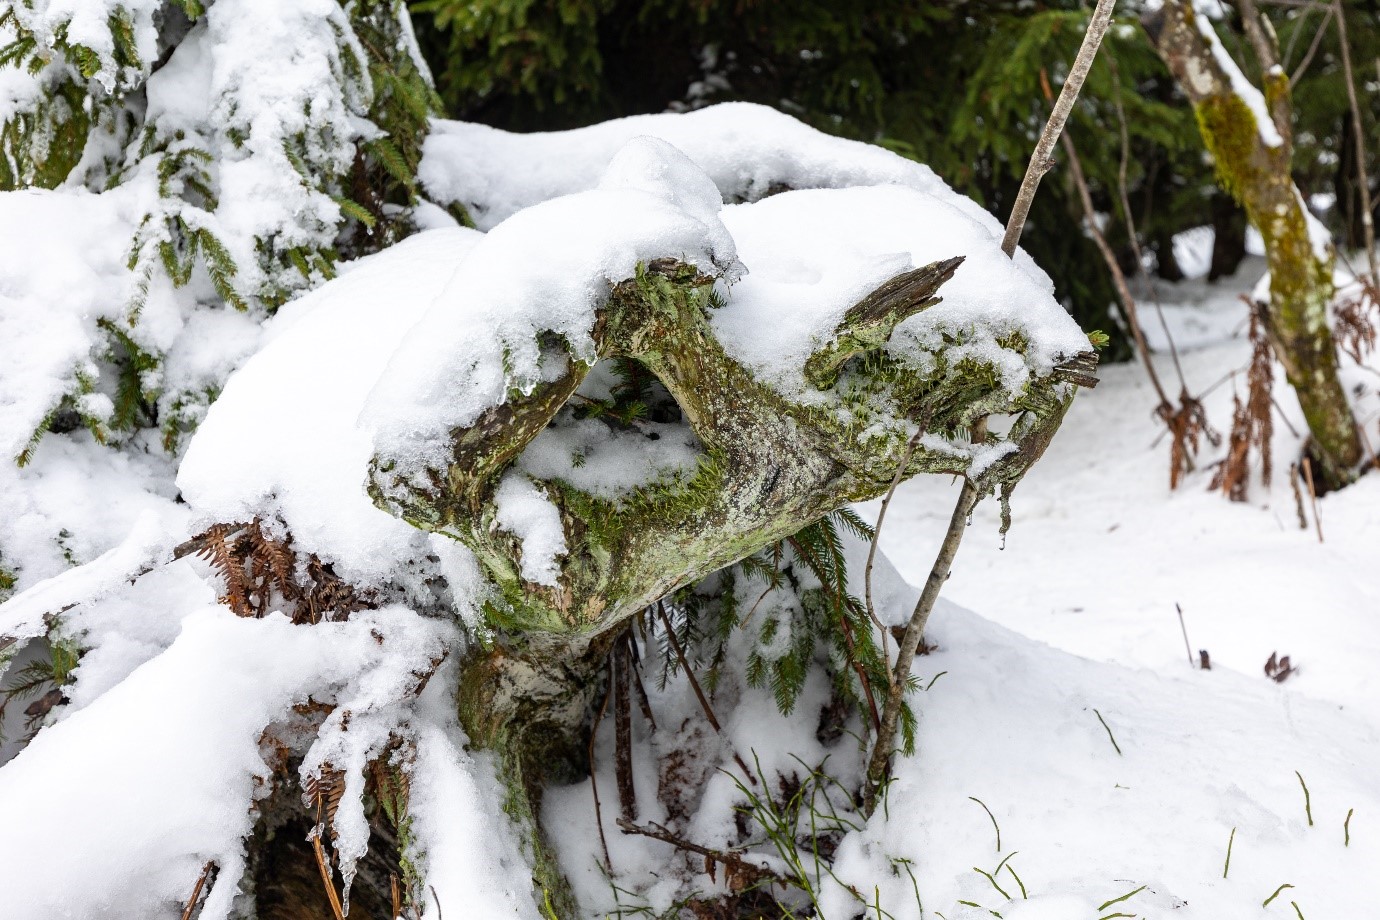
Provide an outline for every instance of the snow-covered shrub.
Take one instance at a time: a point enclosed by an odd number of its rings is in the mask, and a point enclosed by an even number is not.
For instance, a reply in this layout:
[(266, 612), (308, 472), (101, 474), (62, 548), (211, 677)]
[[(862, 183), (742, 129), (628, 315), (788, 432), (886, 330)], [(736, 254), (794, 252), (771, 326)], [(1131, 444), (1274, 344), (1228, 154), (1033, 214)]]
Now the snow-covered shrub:
[[(5, 346), (43, 361), (22, 378), (28, 390), (10, 433), (29, 427), (30, 441), (17, 447), (7, 438), (3, 452), (26, 462), (44, 431), (80, 420), (102, 440), (156, 423), (172, 446), (223, 381), (225, 369), (185, 354), (198, 346), (182, 342), (185, 327), (225, 321), (199, 318), (207, 309), (271, 310), (296, 293), (332, 276), (340, 253), (359, 254), (394, 241), (406, 230), (419, 148), (433, 100), (424, 64), (417, 58), (401, 1), (279, 3), (251, 0), (164, 2), (0, 3), (0, 157), (0, 189), (36, 189), (5, 201), (6, 275)], [(81, 266), (63, 309), (55, 310), (31, 279), (64, 269), (58, 259), (66, 252)]]

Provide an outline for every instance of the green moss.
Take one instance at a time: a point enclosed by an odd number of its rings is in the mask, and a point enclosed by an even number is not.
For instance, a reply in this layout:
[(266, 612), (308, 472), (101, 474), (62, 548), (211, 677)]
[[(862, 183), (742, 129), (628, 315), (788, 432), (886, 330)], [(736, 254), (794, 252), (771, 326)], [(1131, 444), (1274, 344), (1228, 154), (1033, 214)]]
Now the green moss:
[(1239, 96), (1229, 94), (1211, 96), (1195, 106), (1195, 112), (1205, 144), (1213, 157), (1219, 183), (1239, 202), (1245, 203), (1244, 195), (1261, 181), (1258, 172), (1251, 164), (1260, 140), (1259, 127), (1249, 106)]
[(0, 563), (0, 602), (7, 600), (12, 593), (17, 583), (17, 573)]

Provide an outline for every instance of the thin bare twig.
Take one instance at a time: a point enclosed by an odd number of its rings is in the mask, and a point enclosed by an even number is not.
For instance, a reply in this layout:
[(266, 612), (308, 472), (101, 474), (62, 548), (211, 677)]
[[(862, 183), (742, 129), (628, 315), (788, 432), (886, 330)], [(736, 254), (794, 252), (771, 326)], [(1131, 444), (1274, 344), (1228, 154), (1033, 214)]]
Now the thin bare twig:
[(1118, 195), (1129, 241), (1136, 261), (1138, 275), (1149, 293), (1165, 338), (1180, 387), (1181, 393), (1187, 393), (1187, 386), (1176, 345), (1168, 325), (1156, 287), (1146, 268), (1144, 253), (1140, 244), (1138, 230), (1129, 198), (1128, 177), (1130, 153), (1129, 130), (1121, 94), (1119, 71), (1115, 57), (1108, 52), (1105, 57), (1113, 74), (1113, 100), (1118, 119), (1121, 146), (1118, 173)]
[(1357, 98), (1344, 10), (1340, 0), (1333, 0), (1334, 19), (1337, 27), (1343, 70), (1348, 97), (1356, 147), (1355, 154), (1357, 178), (1360, 201), (1364, 243), (1372, 281), (1380, 284), (1380, 272), (1377, 268), (1377, 261), (1373, 215), (1369, 187), (1369, 181), (1365, 165), (1366, 159), (1365, 135), (1361, 113)]
[(1317, 503), (1317, 495), (1312, 472), (1313, 462), (1311, 458), (1306, 458), (1301, 465), (1307, 487), (1317, 535), (1320, 543), (1324, 542), (1320, 516)]
[[(901, 639), (886, 701), (873, 749), (864, 790), (863, 812), (870, 815), (875, 808), (877, 794), (885, 780), (894, 746), (908, 676), (927, 621), (943, 585), (948, 578), (970, 515), (980, 497), (972, 481), (965, 478), (937, 556)], [(975, 441), (985, 437), (986, 421), (982, 419), (974, 429)]]
[[(1059, 140), (1068, 159), (1068, 167), (1084, 211), (1084, 227), (1101, 253), (1111, 275), (1143, 364), (1161, 405), (1160, 417), (1167, 418), (1172, 412), (1172, 405), (1154, 367), (1149, 348), (1142, 331), (1135, 302), (1115, 254), (1098, 225), (1096, 211), (1076, 147), (1070, 135), (1066, 132), (1061, 134)], [(1042, 91), (1048, 101), (1054, 101), (1046, 70), (1042, 67), (1039, 75)]]
[(1183, 612), (1180, 604), (1176, 601), (1175, 606), (1181, 627), (1181, 630), (1185, 644), (1186, 652), (1190, 665), (1190, 669), (1194, 667), (1194, 659), (1186, 628)]
[(1330, 5), (1326, 10), (1312, 41), (1301, 62), (1290, 77), (1289, 84), (1291, 91), (1295, 87), (1310, 65), (1319, 48), (1327, 29), (1328, 24), (1335, 12)]
[(631, 634), (629, 629), (615, 643), (611, 658), (611, 679), (613, 683), (615, 742), (615, 775), (621, 816), (630, 821), (637, 817), (636, 795), (632, 764), (630, 655), (628, 649), (628, 642)]
[(663, 826), (655, 823), (640, 825), (620, 818), (617, 824), (625, 834), (644, 836), (670, 844), (678, 849), (698, 854), (709, 861), (720, 863), (751, 883), (767, 881), (788, 885), (788, 880), (765, 866), (749, 862), (741, 854), (706, 847), (676, 835)]
[(895, 678), (890, 669), (889, 638), (889, 631), (880, 621), (875, 611), (872, 588), (872, 572), (882, 529), (889, 506), (902, 479), (926, 426), (924, 422), (918, 425), (916, 432), (909, 441), (889, 487), (882, 500), (869, 549), (865, 570), (865, 600), (868, 616), (881, 634), (883, 660), (887, 665), (888, 681), (889, 687), (894, 686)]
[[(926, 625), (942, 586), (949, 576), (969, 517), (980, 496), (974, 483), (966, 476), (941, 547), (900, 641), (886, 702), (868, 766), (863, 795), (863, 813), (869, 815), (875, 810), (878, 793), (885, 781), (889, 769), (909, 674)], [(1098, 0), (1080, 48), (1030, 161), (1004, 235), (1002, 247), (1004, 253), (1013, 258), (1038, 185), (1048, 167), (1052, 153), (1111, 21), (1115, 0)], [(975, 420), (972, 429), (973, 441), (980, 443), (986, 440), (986, 418)]]
[(191, 920), (201, 895), (203, 888), (215, 868), (215, 861), (208, 861), (203, 868), (196, 882), (190, 898), (182, 914), (181, 920)]
[(1063, 86), (1053, 111), (1042, 132), (1024, 175), (1002, 242), (1002, 249), (1010, 258), (1014, 255), (1039, 183), (1048, 169), (1053, 149), (1072, 109), (1111, 21), (1116, 0), (1098, 0), (1078, 53)]
[(588, 744), (588, 756), (590, 767), (590, 778), (597, 826), (606, 869), (612, 874), (612, 864), (602, 822), (602, 811), (597, 782), (597, 772), (595, 768), (595, 743), (599, 726), (606, 711), (613, 689), (611, 685), (606, 689), (601, 706), (596, 712), (590, 732)]

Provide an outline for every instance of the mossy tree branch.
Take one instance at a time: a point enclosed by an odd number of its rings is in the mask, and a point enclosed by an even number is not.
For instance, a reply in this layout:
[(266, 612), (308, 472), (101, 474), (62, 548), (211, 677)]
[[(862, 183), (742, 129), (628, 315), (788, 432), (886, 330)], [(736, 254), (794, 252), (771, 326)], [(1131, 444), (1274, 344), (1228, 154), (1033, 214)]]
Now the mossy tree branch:
[(1274, 50), (1246, 8), (1242, 15), (1259, 34), (1253, 42), (1261, 56), (1265, 104), (1281, 143), (1268, 143), (1251, 107), (1233, 87), (1232, 77), (1215, 56), (1191, 5), (1181, 0), (1168, 0), (1142, 22), (1157, 50), (1194, 106), (1203, 140), (1215, 160), (1220, 183), (1242, 204), (1264, 241), (1271, 282), (1266, 326), (1274, 351), (1297, 394), (1313, 438), (1314, 450), (1329, 488), (1346, 483), (1363, 455), (1356, 425), (1338, 377), (1336, 351), (1327, 322), (1327, 308), (1333, 293), (1332, 273), (1334, 257), (1329, 244), (1322, 252), (1310, 237), (1309, 218), (1290, 171), (1292, 150), (1290, 87), (1288, 76), (1274, 62)]

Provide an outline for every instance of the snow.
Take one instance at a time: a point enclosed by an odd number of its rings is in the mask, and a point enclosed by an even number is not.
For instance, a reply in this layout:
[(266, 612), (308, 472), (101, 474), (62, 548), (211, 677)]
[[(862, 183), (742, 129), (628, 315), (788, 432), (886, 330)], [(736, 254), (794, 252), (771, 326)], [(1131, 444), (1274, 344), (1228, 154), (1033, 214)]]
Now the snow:
[(444, 468), (449, 450), (449, 431), (472, 424), (485, 410), (503, 403), (513, 388), (529, 394), (549, 374), (550, 350), (542, 348), (541, 335), (551, 332), (563, 339), (571, 359), (593, 364), (598, 354), (592, 334), (597, 310), (613, 285), (633, 276), (638, 266), (659, 257), (675, 256), (709, 274), (734, 274), (736, 259), (732, 240), (717, 217), (718, 197), (710, 182), (680, 153), (663, 141), (642, 137), (629, 143), (614, 159), (597, 189), (543, 202), (517, 214), (490, 231), (461, 264), (435, 304), (420, 319), (399, 346), (369, 400), (363, 416), (383, 457), (395, 465), (398, 477), (421, 477), (424, 470)]
[[(559, 479), (582, 491), (618, 503), (636, 489), (673, 478), (687, 478), (693, 474), (702, 452), (701, 445), (687, 425), (642, 421), (639, 431), (630, 431), (597, 419), (571, 419), (563, 412), (530, 443), (516, 462), (517, 467), (534, 478), (542, 480)], [(591, 374), (576, 394), (581, 394), (595, 374)]]
[[(879, 871), (878, 857), (911, 859), (926, 908), (952, 918), (1028, 915), (1012, 876), (997, 879), (1013, 900), (1003, 897), (972, 866), (991, 870), (1007, 855), (1033, 899), (1051, 900), (1028, 909), (1030, 917), (1078, 918), (1144, 884), (1149, 887), (1117, 908), (1133, 915), (1205, 918), (1252, 916), (1261, 902), (1284, 881), (1297, 886), (1279, 907), (1296, 898), (1309, 916), (1359, 916), (1364, 913), (1357, 878), (1380, 854), (1380, 841), (1353, 819), (1351, 846), (1343, 846), (1342, 824), (1350, 807), (1358, 818), (1379, 806), (1370, 773), (1380, 754), (1380, 736), (1349, 713), (1253, 674), (1229, 671), (1158, 673), (1091, 661), (1038, 644), (950, 605), (934, 614), (932, 634), (942, 650), (919, 661), (924, 678), (947, 671), (924, 696), (918, 756), (903, 762), (885, 805), (893, 820), (874, 819), (863, 832), (845, 838), (834, 870), (841, 880), (869, 892), (879, 885), (887, 909), (912, 918), (917, 914), (909, 877)], [(1308, 827), (1297, 769), (1310, 788), (1315, 826)], [(1000, 828), (1001, 846), (997, 848), (992, 823), (972, 795), (991, 809)], [(1235, 832), (1229, 877), (1221, 877), (1232, 828)], [(840, 913), (848, 896), (835, 890), (831, 905)], [(1123, 753), (1118, 754), (1099, 713)], [(963, 899), (983, 907), (964, 910)]]
[[(908, 269), (960, 255), (966, 260), (940, 291), (942, 302), (901, 323), (887, 349), (921, 373), (930, 372), (947, 337), (951, 364), (968, 355), (998, 367), (1003, 387), (1016, 392), (1029, 378), (1047, 375), (1059, 360), (1088, 349), (1086, 337), (1053, 297), (1052, 285), (1042, 272), (1037, 278), (1017, 267), (999, 248), (1000, 236), (988, 222), (975, 220), (943, 197), (893, 185), (783, 193), (756, 203), (725, 208), (724, 223), (733, 234), (749, 274), (729, 290), (727, 306), (711, 314), (716, 333), (731, 355), (794, 396), (807, 389), (802, 370), (808, 356), (829, 342), (845, 311), (886, 279)], [(1025, 356), (997, 342), (1019, 331), (1031, 346)]]
[(559, 510), (531, 480), (517, 471), (510, 471), (502, 479), (494, 497), (495, 517), (500, 529), (513, 534), (520, 540), (520, 568), (523, 579), (537, 584), (558, 587), (559, 570), (556, 559), (567, 552), (564, 529)]
[(160, 0), (33, 0), (12, 7), (17, 22), (28, 32), (32, 32), (42, 49), (52, 49), (59, 33), (65, 33), (65, 42), (70, 46), (81, 45), (96, 53), (99, 59), (99, 68), (93, 77), (108, 93), (131, 82), (128, 73), (122, 73), (114, 54), (115, 49), (109, 23), (119, 12), (129, 23), (140, 62), (135, 75), (146, 75), (158, 56), (157, 31), (154, 20), (162, 5)]
[(446, 731), (447, 721), (438, 720), (418, 730), (416, 758), (409, 771), (411, 800), (416, 815), (413, 826), (428, 884), (435, 889), (435, 897), (424, 906), (423, 920), (440, 920), (444, 916), (535, 920), (542, 916), (533, 898), (530, 870), (511, 825), (499, 807), (504, 794), (489, 756), (467, 753), (457, 727)]
[[(840, 188), (859, 186), (905, 186), (945, 202), (1001, 236), (1001, 228), (994, 218), (972, 200), (953, 191), (928, 167), (878, 147), (821, 133), (790, 116), (763, 105), (726, 102), (689, 112), (634, 116), (567, 131), (517, 134), (477, 124), (437, 120), (426, 142), (418, 178), (434, 201), (463, 203), (480, 229), (490, 229), (519, 211), (544, 201), (595, 187), (614, 155), (635, 137), (656, 137), (673, 145), (709, 176), (726, 203), (753, 201), (787, 189)], [(1020, 268), (1044, 276), (1022, 250), (1015, 259)]]
[(146, 511), (137, 520), (123, 541), (86, 565), (68, 569), (34, 586), (12, 601), (0, 607), (0, 635), (19, 640), (26, 640), (42, 634), (47, 628), (46, 619), (72, 607), (98, 600), (120, 582), (140, 575), (157, 563), (171, 558), (179, 528), (152, 511)]
[[(215, 861), (221, 870), (200, 915), (208, 920), (227, 918), (244, 871), (243, 840), (253, 827), (252, 805), (271, 774), (259, 742), (266, 729), (292, 716), (292, 706), (312, 700), (328, 705), (366, 691), (399, 690), (414, 669), (424, 671), (443, 646), (445, 630), (398, 608), (357, 615), (350, 622), (295, 626), (280, 615), (246, 621), (214, 603), (185, 611), (180, 633), (170, 647), (98, 698), (42, 732), (4, 770), (0, 801), (8, 826), (22, 828), (25, 853), (82, 855), (78, 858), (23, 859), (13, 850), (0, 863), (0, 880), (7, 915), (16, 918), (93, 918), (118, 914), (175, 918), (207, 861)], [(97, 815), (100, 828), (116, 829), (118, 841), (87, 833)], [(97, 770), (92, 768), (92, 751), (100, 751)]]
[(96, 443), (84, 430), (65, 436), (48, 436), (39, 444), (29, 465), (21, 469), (11, 462), (0, 464), (0, 566), (18, 575), (17, 589), (21, 591), (64, 572), (73, 565), (89, 562), (123, 543), (146, 513), (158, 516), (169, 534), (175, 533), (187, 516), (186, 507), (175, 504), (171, 465), (141, 438), (135, 451), (116, 451)]
[(365, 490), (365, 476), (373, 449), (369, 435), (355, 423), (369, 393), (384, 372), (390, 355), (425, 311), (442, 295), (453, 273), (483, 238), (474, 231), (455, 228), (425, 232), (344, 269), (341, 278), (283, 308), (268, 325), (268, 343), (231, 379), (194, 437), (178, 473), (178, 488), (203, 521), (246, 521), (258, 516), (281, 521), (293, 535), (295, 546), (338, 565), (340, 574), (358, 584), (378, 586), (394, 576), (400, 563), (438, 552), (464, 553), (454, 541), (431, 541), (421, 531), (375, 507)]
[(0, 193), (0, 250), (7, 254), (0, 262), (0, 366), (7, 368), (0, 380), (0, 456), (12, 461), (24, 448), (45, 417), (63, 396), (78, 393), (77, 375), (98, 379), (99, 372), (91, 358), (99, 320), (116, 318), (124, 307), (124, 291), (131, 291), (123, 252), (106, 244), (110, 238), (127, 239), (134, 229), (119, 213), (120, 196), (34, 190)]

